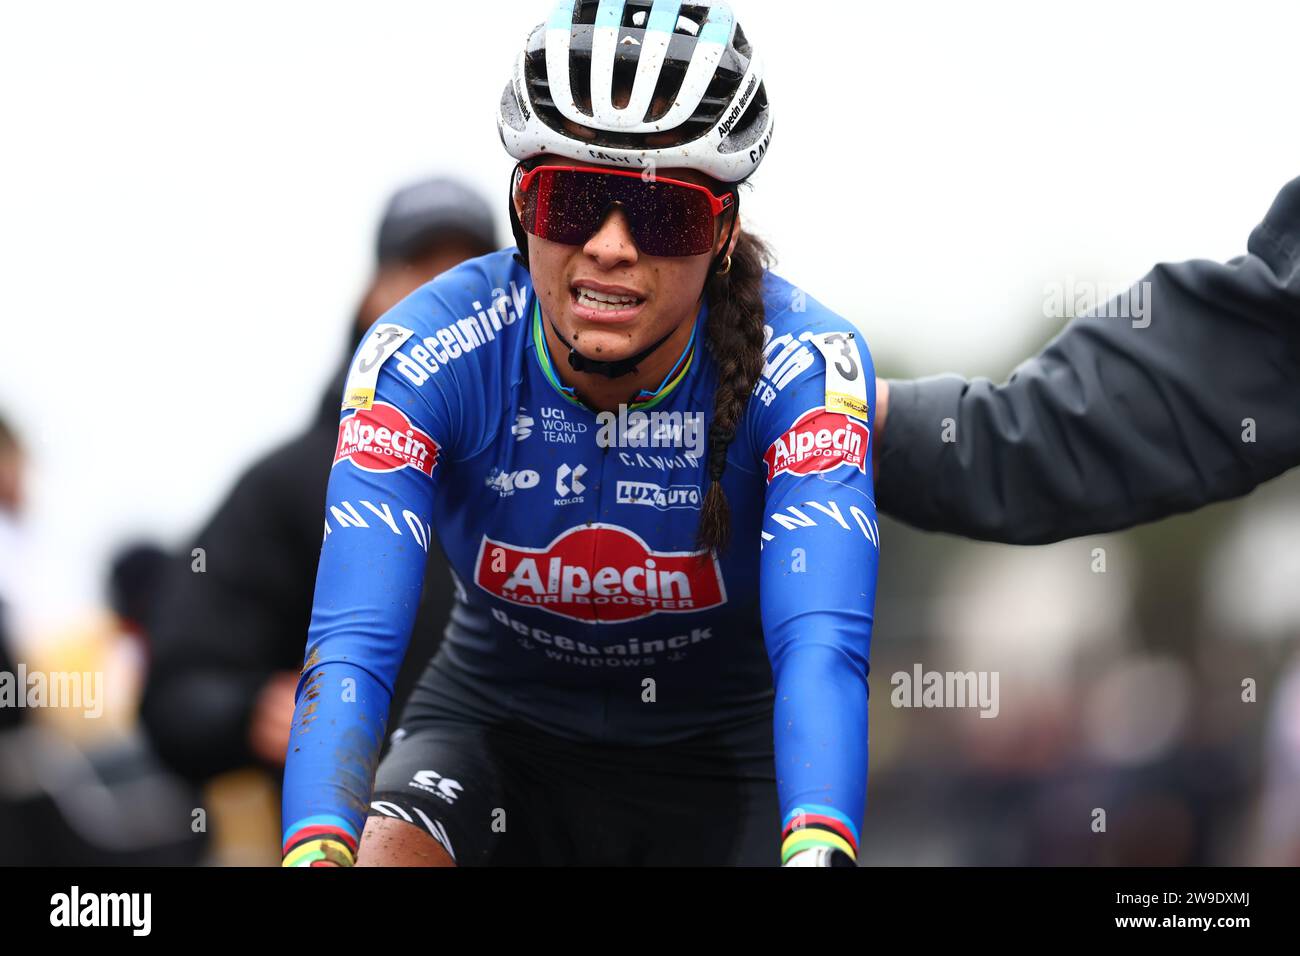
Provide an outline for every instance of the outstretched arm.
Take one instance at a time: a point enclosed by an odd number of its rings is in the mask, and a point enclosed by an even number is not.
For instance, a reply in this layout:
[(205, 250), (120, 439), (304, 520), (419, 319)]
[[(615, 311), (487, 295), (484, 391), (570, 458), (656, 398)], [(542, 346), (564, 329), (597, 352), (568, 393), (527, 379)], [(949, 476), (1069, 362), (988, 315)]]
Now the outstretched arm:
[(1224, 264), (1202, 261), (1157, 265), (1130, 294), (1149, 307), (1149, 323), (1090, 315), (1073, 320), (1040, 354), (1020, 365), (1004, 384), (949, 375), (889, 385), (888, 421), (880, 448), (879, 498), (881, 510), (920, 528), (1009, 543), (1036, 544), (1124, 528), (1241, 495), (1300, 462), (1300, 178), (1286, 185), (1248, 241), (1248, 254)]

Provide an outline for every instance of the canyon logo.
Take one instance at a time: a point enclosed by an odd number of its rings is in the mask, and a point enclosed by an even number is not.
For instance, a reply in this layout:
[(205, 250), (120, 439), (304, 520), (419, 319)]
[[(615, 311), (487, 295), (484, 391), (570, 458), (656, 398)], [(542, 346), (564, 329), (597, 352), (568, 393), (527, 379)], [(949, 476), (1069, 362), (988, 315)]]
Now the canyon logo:
[(347, 460), (361, 470), (378, 473), (396, 471), (406, 467), (412, 467), (431, 477), (437, 462), (439, 447), (430, 436), (413, 426), (405, 414), (390, 403), (376, 402), (371, 409), (360, 409), (343, 419), (340, 424), (334, 464)]
[(487, 593), (516, 605), (541, 609), (564, 618), (587, 623), (624, 623), (659, 613), (697, 612), (723, 604), (727, 598), (718, 560), (707, 552), (655, 552), (641, 538), (624, 528), (598, 524), (569, 529), (542, 549), (522, 547), (484, 537), (476, 562), (475, 583)]
[(843, 465), (856, 467), (865, 474), (869, 433), (864, 423), (839, 413), (829, 412), (823, 407), (817, 407), (803, 414), (764, 454), (768, 484), (781, 473), (804, 475), (831, 471)]

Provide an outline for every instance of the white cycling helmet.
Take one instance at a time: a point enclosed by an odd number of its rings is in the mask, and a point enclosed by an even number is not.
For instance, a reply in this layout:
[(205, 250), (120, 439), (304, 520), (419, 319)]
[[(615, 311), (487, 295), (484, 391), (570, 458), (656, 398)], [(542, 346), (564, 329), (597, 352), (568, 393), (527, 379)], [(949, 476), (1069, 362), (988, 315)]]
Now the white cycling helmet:
[[(677, 0), (558, 0), (548, 22), (538, 25), (530, 34), (499, 104), (498, 129), (506, 150), (518, 161), (548, 153), (592, 164), (691, 168), (725, 183), (741, 183), (757, 169), (770, 143), (773, 122), (765, 91), (762, 66), (726, 2), (681, 2)], [(615, 87), (632, 90), (626, 104), (617, 107), (612, 99)]]

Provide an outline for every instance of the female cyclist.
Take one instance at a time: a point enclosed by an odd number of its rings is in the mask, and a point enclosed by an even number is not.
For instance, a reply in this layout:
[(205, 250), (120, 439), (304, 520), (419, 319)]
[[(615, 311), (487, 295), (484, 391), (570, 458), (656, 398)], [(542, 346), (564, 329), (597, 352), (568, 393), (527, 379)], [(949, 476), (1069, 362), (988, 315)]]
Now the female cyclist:
[[(499, 105), (498, 132), (514, 159), (510, 210), (518, 246), (467, 262), (420, 289), (383, 317), (357, 352), (345, 390), (314, 607), (286, 768), (283, 849), (285, 865), (734, 864), (852, 865), (866, 788), (868, 659), (878, 553), (869, 441), (875, 383), (870, 355), (851, 325), (769, 270), (768, 249), (741, 225), (739, 190), (768, 150), (773, 126), (760, 63), (727, 4), (647, 0), (563, 0), (529, 38)], [(457, 599), (444, 643), (404, 711), (387, 757), (379, 763), (391, 690), (415, 616), (427, 549), (440, 541), (454, 570)]]

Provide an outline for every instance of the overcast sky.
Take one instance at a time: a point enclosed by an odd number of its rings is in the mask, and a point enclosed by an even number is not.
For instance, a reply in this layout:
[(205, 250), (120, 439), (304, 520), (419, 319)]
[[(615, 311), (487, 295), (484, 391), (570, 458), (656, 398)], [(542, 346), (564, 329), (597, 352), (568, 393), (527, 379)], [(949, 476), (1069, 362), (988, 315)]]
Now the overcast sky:
[[(433, 171), (454, 172), (479, 185), (502, 210), (510, 165), (494, 130), (495, 107), (524, 36), (550, 10), (548, 0), (312, 2), (56, 2), (0, 5), (0, 287), (4, 333), (0, 356), (0, 405), (35, 448), (31, 575), (40, 586), (38, 623), (48, 626), (93, 602), (107, 549), (127, 533), (157, 534), (173, 544), (194, 530), (247, 462), (307, 420), (337, 359), (344, 328), (367, 277), (378, 214), (390, 188)], [(1009, 353), (1042, 332), (1044, 286), (1073, 276), (1127, 285), (1157, 261), (1236, 256), (1280, 186), (1300, 171), (1300, 127), (1295, 114), (1300, 3), (1282, 2), (893, 3), (736, 0), (737, 15), (766, 60), (777, 130), (746, 204), (750, 225), (775, 242), (781, 273), (863, 327), (880, 366), (918, 372), (1006, 372)]]

